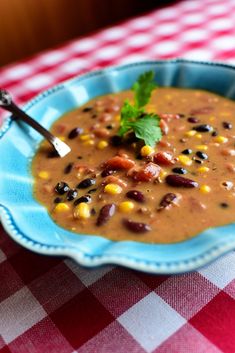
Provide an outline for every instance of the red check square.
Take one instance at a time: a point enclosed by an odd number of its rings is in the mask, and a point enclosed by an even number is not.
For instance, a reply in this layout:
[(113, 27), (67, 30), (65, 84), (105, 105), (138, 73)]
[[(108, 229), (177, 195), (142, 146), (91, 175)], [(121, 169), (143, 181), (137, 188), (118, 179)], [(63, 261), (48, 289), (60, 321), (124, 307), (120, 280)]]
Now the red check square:
[(222, 291), (216, 296), (200, 311), (193, 317), (191, 319), (189, 323), (211, 341), (215, 345), (219, 347), (224, 353), (235, 353), (235, 302), (229, 295)]
[(47, 271), (61, 262), (61, 259), (52, 257), (39, 255), (37, 254), (21, 248), (22, 249), (9, 259), (9, 261), (14, 268), (25, 284), (30, 283), (31, 281), (47, 272)]
[(25, 347), (24, 351), (20, 349), (20, 352), (25, 353), (37, 352), (48, 353), (46, 352), (55, 353), (73, 353), (73, 347), (69, 344), (60, 331), (54, 324), (49, 317), (45, 318), (33, 326), (28, 330), (9, 344), (10, 351), (15, 353), (19, 352), (19, 347)]
[(102, 330), (114, 320), (113, 316), (100, 303), (90, 292), (87, 288), (80, 293), (53, 313), (50, 316), (53, 321), (63, 334), (67, 340), (75, 349), (79, 347), (95, 335)]
[(50, 313), (58, 308), (84, 289), (85, 287), (83, 283), (77, 277), (66, 265), (63, 261), (61, 263), (51, 269), (42, 276), (39, 277), (29, 284), (28, 287), (47, 313)]
[(0, 264), (0, 284), (1, 282), (0, 289), (0, 302), (9, 297), (18, 290), (24, 286), (23, 282), (17, 274), (14, 269), (8, 261), (4, 261), (4, 262)]

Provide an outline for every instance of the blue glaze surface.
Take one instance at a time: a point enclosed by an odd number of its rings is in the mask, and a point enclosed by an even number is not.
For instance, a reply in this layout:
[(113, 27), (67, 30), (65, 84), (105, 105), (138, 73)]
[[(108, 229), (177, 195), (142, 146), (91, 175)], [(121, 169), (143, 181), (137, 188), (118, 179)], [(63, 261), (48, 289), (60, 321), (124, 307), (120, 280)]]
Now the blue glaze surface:
[[(82, 265), (90, 267), (108, 263), (121, 265), (138, 270), (154, 273), (165, 274), (181, 273), (194, 270), (206, 264), (235, 247), (235, 224), (209, 229), (189, 240), (174, 244), (147, 244), (131, 241), (114, 242), (100, 236), (78, 235), (61, 228), (52, 221), (46, 209), (33, 198), (33, 180), (30, 169), (31, 160), (41, 139), (37, 133), (22, 123), (13, 122), (8, 118), (0, 131), (0, 148), (1, 152), (0, 167), (0, 213), (2, 224), (10, 236), (16, 241), (30, 250), (43, 254), (68, 256)], [(195, 62), (179, 59), (174, 60), (143, 62), (105, 69), (80, 76), (66, 82), (46, 91), (35, 98), (24, 107), (26, 111), (47, 128), (58, 118), (67, 111), (85, 103), (90, 99), (103, 94), (129, 89), (141, 73), (150, 69), (155, 71), (157, 83), (163, 86), (187, 87), (205, 89), (230, 98), (235, 98), (235, 68), (221, 63)]]

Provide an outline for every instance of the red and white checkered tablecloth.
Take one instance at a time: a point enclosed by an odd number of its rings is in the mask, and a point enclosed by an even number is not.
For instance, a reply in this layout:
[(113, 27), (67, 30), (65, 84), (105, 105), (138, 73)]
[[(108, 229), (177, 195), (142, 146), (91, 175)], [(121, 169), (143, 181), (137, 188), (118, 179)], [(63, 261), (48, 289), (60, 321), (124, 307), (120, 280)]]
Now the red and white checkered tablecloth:
[[(176, 276), (159, 276), (146, 274), (113, 266), (91, 269), (82, 268), (69, 260), (41, 256), (28, 251), (15, 244), (0, 228), (0, 353), (132, 353), (152, 352), (163, 353), (235, 353), (235, 253), (231, 252), (198, 272)], [(0, 69), (0, 86), (10, 90), (19, 103), (23, 103), (45, 88), (78, 74), (104, 66), (146, 59), (181, 57), (197, 59), (214, 59), (235, 62), (235, 0), (191, 0), (179, 2), (82, 39), (73, 41), (59, 48), (45, 52), (28, 60)]]

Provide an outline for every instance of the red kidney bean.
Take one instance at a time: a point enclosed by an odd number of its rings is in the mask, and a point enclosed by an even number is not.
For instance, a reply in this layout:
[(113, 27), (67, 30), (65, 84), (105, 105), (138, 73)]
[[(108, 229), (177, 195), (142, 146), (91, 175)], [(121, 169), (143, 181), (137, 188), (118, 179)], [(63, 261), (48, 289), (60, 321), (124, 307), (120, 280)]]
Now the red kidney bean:
[(104, 224), (114, 215), (116, 208), (115, 204), (107, 204), (102, 207), (99, 213), (96, 223), (97, 226), (100, 226)]
[(190, 123), (198, 123), (199, 121), (199, 119), (195, 117), (190, 117), (186, 120)]
[(134, 233), (143, 233), (147, 232), (151, 230), (151, 227), (148, 225), (144, 223), (139, 222), (135, 222), (128, 219), (123, 219), (123, 225), (130, 231)]
[(168, 175), (165, 179), (167, 184), (171, 186), (178, 187), (191, 188), (198, 187), (198, 183), (197, 182), (187, 178), (183, 177), (179, 175)]
[(224, 128), (224, 129), (228, 129), (228, 130), (232, 129), (232, 124), (228, 122), (224, 121), (223, 123), (222, 121), (222, 124)]
[(77, 137), (78, 136), (83, 133), (83, 129), (78, 127), (77, 127), (73, 129), (69, 132), (68, 137), (69, 139), (73, 139)]
[(159, 204), (158, 212), (159, 211), (160, 211), (164, 209), (169, 208), (169, 206), (171, 206), (177, 199), (177, 195), (173, 193), (168, 193), (164, 195)]
[(126, 195), (129, 199), (132, 199), (140, 203), (143, 203), (145, 201), (145, 197), (144, 197), (143, 193), (137, 190), (131, 190), (127, 192)]
[(102, 177), (106, 177), (111, 175), (115, 173), (115, 171), (114, 170), (109, 168), (110, 167), (106, 167), (102, 172), (101, 175)]
[(212, 106), (206, 106), (196, 109), (191, 110), (190, 114), (192, 115), (205, 114), (209, 113), (214, 110), (214, 107)]

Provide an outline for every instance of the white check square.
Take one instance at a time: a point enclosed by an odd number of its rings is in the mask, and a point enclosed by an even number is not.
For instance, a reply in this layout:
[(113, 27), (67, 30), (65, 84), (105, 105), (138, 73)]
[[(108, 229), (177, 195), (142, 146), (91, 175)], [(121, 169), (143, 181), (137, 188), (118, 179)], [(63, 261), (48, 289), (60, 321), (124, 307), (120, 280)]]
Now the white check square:
[(118, 318), (118, 322), (122, 325), (147, 352), (151, 352), (186, 323), (186, 320), (182, 317), (160, 297), (153, 292), (152, 292), (137, 303)]
[(83, 267), (78, 266), (74, 261), (69, 260), (65, 260), (66, 265), (70, 268), (70, 269), (82, 282), (85, 286), (89, 286), (94, 283), (102, 277), (113, 269), (113, 266), (103, 266), (92, 269), (88, 269)]
[(16, 292), (16, 293), (0, 303), (0, 332), (5, 342), (9, 343), (41, 320), (48, 315), (46, 313), (42, 307), (32, 294), (27, 287), (23, 287), (22, 289)]
[(235, 252), (233, 251), (215, 261), (211, 264), (210, 265), (205, 267), (199, 271), (198, 272), (218, 287), (222, 289), (226, 286), (234, 279), (235, 267)]

